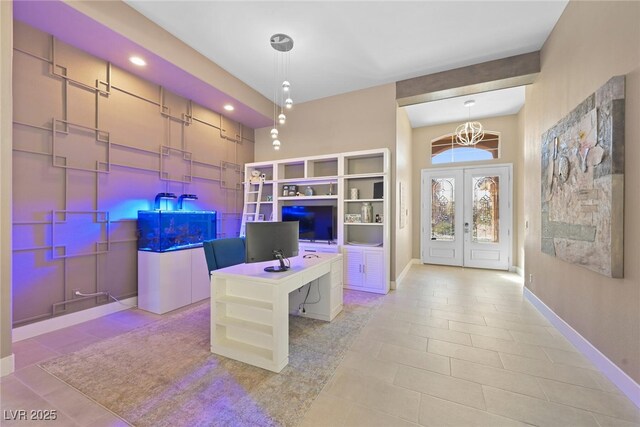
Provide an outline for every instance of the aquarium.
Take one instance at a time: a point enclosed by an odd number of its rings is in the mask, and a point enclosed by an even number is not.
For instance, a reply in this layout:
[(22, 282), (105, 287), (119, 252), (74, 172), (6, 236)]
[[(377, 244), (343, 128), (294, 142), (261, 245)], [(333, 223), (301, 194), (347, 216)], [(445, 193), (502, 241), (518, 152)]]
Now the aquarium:
[(216, 211), (172, 211), (154, 210), (152, 211), (138, 211), (138, 250), (144, 251), (163, 252), (185, 249), (201, 246), (204, 240), (211, 240), (216, 238)]

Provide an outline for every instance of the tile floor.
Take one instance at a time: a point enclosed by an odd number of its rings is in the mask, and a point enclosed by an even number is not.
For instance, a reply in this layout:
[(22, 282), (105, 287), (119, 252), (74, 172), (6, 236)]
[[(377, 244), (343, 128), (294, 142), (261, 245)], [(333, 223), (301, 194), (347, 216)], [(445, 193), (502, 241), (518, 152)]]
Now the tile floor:
[[(640, 426), (640, 411), (566, 341), (522, 296), (522, 286), (517, 275), (491, 271), (415, 265), (399, 288), (386, 296), (381, 307), (364, 329), (306, 415), (301, 426), (495, 426), (528, 425), (551, 426)], [(39, 368), (38, 363), (158, 320), (161, 316), (134, 309), (121, 312), (14, 344), (16, 372), (0, 380), (2, 425), (123, 426), (127, 423)], [(53, 422), (8, 421), (4, 419), (17, 409), (57, 410), (57, 420)]]
[(640, 426), (640, 410), (571, 345), (523, 296), (521, 279), (514, 274), (484, 270), (415, 265), (397, 290), (389, 294), (378, 311), (365, 328), (308, 412), (301, 426), (523, 426)]

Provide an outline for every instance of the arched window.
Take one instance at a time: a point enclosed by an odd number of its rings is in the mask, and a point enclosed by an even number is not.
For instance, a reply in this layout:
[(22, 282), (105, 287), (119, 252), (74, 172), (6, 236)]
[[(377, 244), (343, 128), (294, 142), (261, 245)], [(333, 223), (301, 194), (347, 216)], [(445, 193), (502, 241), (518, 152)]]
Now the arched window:
[(455, 138), (455, 134), (449, 134), (435, 139), (431, 141), (431, 158), (432, 164), (440, 164), (487, 160), (495, 159), (499, 158), (500, 138), (500, 132), (486, 131), (483, 139), (474, 146), (463, 146), (456, 143)]

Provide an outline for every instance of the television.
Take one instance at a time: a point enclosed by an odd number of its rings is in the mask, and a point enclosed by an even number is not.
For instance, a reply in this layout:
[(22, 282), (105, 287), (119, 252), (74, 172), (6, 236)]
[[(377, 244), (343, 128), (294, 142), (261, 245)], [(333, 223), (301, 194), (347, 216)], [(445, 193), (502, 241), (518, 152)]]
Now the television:
[(336, 222), (337, 218), (336, 211), (336, 207), (331, 205), (307, 205), (303, 206), (282, 206), (282, 222), (299, 221), (299, 239), (313, 241), (331, 241), (336, 239)]
[(298, 244), (298, 231), (299, 227), (297, 222), (247, 222), (245, 232), (245, 243), (246, 263), (253, 263), (275, 260), (279, 260), (279, 266), (273, 266), (265, 267), (264, 270), (270, 272), (283, 272), (289, 269), (288, 261), (284, 262), (286, 258), (298, 256), (299, 251)]

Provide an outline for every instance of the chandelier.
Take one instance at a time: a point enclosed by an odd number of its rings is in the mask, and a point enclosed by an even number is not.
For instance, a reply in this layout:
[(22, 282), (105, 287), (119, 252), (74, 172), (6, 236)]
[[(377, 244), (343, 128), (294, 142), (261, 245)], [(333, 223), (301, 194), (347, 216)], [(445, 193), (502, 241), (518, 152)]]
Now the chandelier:
[(281, 145), (278, 127), (284, 125), (286, 121), (285, 109), (288, 110), (292, 108), (293, 104), (291, 97), (291, 85), (287, 78), (289, 72), (290, 58), (290, 52), (293, 48), (293, 40), (289, 35), (279, 33), (271, 36), (270, 41), (271, 46), (277, 52), (274, 52), (274, 79), (275, 83), (274, 90), (274, 97), (273, 126), (270, 133), (272, 138), (273, 150), (279, 150)]
[(457, 143), (464, 146), (470, 146), (475, 145), (484, 138), (484, 130), (482, 124), (476, 121), (471, 122), (470, 115), (471, 106), (475, 105), (475, 100), (468, 100), (464, 102), (464, 106), (469, 108), (469, 120), (465, 123), (457, 127), (455, 133)]

